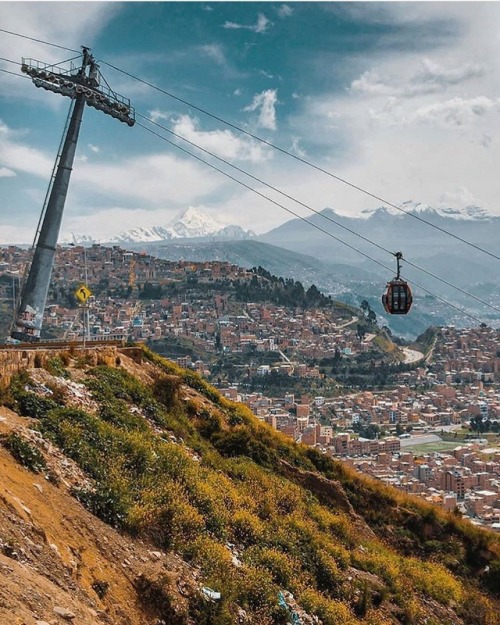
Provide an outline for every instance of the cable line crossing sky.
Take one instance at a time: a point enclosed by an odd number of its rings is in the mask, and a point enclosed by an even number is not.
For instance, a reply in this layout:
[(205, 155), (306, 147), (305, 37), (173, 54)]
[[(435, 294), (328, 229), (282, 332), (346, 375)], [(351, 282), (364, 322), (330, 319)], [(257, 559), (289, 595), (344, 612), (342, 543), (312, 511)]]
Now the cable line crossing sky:
[[(319, 207), (335, 206), (341, 213), (355, 215), (380, 203), (306, 166), (253, 139), (151, 89), (123, 74), (112, 75), (111, 66), (118, 67), (195, 105), (297, 156), (400, 206), (408, 199), (459, 210), (474, 205), (499, 215), (497, 177), (492, 165), (498, 161), (495, 127), (500, 123), (496, 92), (500, 76), (497, 38), (489, 35), (500, 13), (497, 3), (369, 3), (362, 12), (355, 3), (90, 3), (77, 21), (71, 19), (71, 3), (4, 3), (0, 7), (3, 30), (28, 35), (30, 40), (3, 33), (0, 39), (0, 55), (10, 58), (32, 57), (56, 63), (86, 45), (110, 65), (108, 78), (117, 90), (129, 94), (134, 105), (157, 120), (168, 120), (176, 132), (257, 174), (264, 168), (275, 185), (298, 199), (307, 200), (312, 188)], [(112, 235), (117, 222), (133, 226), (165, 223), (187, 205), (201, 208), (227, 221), (263, 232), (281, 223), (282, 217), (267, 210), (266, 204), (238, 190), (180, 155), (154, 149), (136, 132), (121, 141), (116, 126), (105, 133), (94, 112), (85, 127), (73, 192), (63, 228), (101, 238)], [(44, 182), (60, 135), (63, 103), (54, 96), (43, 99), (6, 74), (2, 75), (0, 173), (6, 207), (1, 236), (10, 241), (30, 241), (28, 219), (36, 220), (36, 198), (43, 194)]]

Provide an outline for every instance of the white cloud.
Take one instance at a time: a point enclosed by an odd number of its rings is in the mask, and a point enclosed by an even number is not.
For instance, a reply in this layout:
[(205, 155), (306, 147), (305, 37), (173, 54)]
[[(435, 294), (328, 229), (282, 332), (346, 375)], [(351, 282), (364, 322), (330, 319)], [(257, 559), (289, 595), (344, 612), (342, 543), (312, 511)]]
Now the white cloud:
[(33, 227), (27, 227), (16, 225), (15, 226), (2, 224), (0, 231), (0, 244), (20, 244), (31, 243), (33, 239), (34, 229)]
[(440, 207), (448, 207), (461, 209), (470, 206), (479, 206), (482, 204), (481, 200), (474, 196), (474, 195), (468, 188), (461, 186), (463, 187), (456, 188), (452, 191), (447, 191), (442, 194), (440, 198)]
[[(25, 34), (34, 38), (50, 42), (79, 51), (79, 42), (84, 41), (86, 45), (91, 45), (112, 16), (121, 10), (120, 3), (98, 2), (85, 3), (81, 2), (0, 2), (0, 22), (4, 29)], [(22, 57), (36, 59), (49, 63), (55, 63), (67, 59), (72, 53), (33, 41), (3, 33), (0, 39), (0, 56), (19, 62)], [(13, 76), (1, 74), (2, 91), (12, 96), (21, 94), (27, 98), (43, 101), (47, 107), (62, 107), (66, 98), (47, 96), (47, 92), (37, 89), (27, 80), (20, 80)], [(9, 64), (2, 65), (12, 71), (13, 66)]]
[(106, 161), (100, 162), (95, 161), (84, 163), (73, 174), (74, 183), (83, 185), (80, 192), (92, 184), (93, 191), (99, 191), (108, 197), (123, 198), (141, 203), (151, 208), (166, 203), (170, 205), (194, 202), (218, 189), (223, 181), (214, 173), (193, 161), (183, 160), (163, 151), (137, 157), (121, 159), (111, 162)]
[(88, 144), (88, 147), (90, 151), (94, 153), (98, 153), (101, 151), (99, 147), (95, 145), (92, 144)]
[(225, 130), (203, 131), (198, 128), (199, 121), (186, 115), (183, 115), (174, 120), (173, 131), (195, 144), (227, 160), (236, 160), (258, 162), (266, 160), (270, 157), (269, 150), (262, 144), (251, 139), (243, 138), (229, 130)]
[[(419, 106), (415, 109), (414, 102), (411, 107), (403, 100), (399, 100), (394, 97), (387, 98), (378, 108), (368, 108), (369, 119), (381, 127), (394, 127), (422, 125), (446, 127), (452, 129), (459, 129), (476, 124), (491, 113), (500, 113), (500, 99), (493, 99), (483, 96), (478, 96), (470, 99), (466, 99), (458, 97)], [(476, 140), (486, 147), (491, 143), (491, 136), (484, 135)]]
[(21, 132), (15, 132), (0, 121), (0, 163), (4, 166), (11, 170), (28, 173), (40, 177), (49, 178), (53, 167), (53, 161), (41, 151), (31, 147), (19, 141), (19, 138), (25, 133)]
[(244, 25), (229, 21), (227, 21), (223, 24), (223, 28), (228, 29), (236, 30), (239, 29), (247, 29), (250, 27)]
[(489, 148), (492, 142), (492, 138), (491, 135), (486, 132), (484, 132), (482, 136), (479, 140), (479, 143), (485, 148)]
[(258, 111), (257, 125), (262, 128), (272, 130), (276, 130), (276, 112), (275, 107), (277, 103), (277, 90), (268, 89), (254, 96), (252, 103), (244, 108), (244, 111), (249, 112)]
[(7, 177), (15, 177), (16, 175), (16, 173), (12, 170), (5, 167), (0, 167), (0, 178)]
[(148, 112), (149, 117), (153, 122), (157, 123), (162, 120), (170, 121), (172, 117), (172, 114), (168, 112), (162, 111), (158, 109), (155, 109)]
[(415, 82), (432, 82), (443, 85), (453, 85), (461, 83), (470, 79), (483, 76), (485, 72), (485, 68), (478, 64), (474, 63), (466, 63), (460, 66), (444, 68), (437, 63), (425, 57), (422, 61), (422, 70), (416, 75)]
[(235, 22), (227, 21), (223, 24), (223, 28), (236, 30), (241, 29), (250, 31), (261, 34), (265, 33), (273, 23), (262, 13), (259, 13), (257, 21), (254, 25), (248, 25), (240, 24)]
[(491, 111), (500, 111), (500, 99), (493, 100), (483, 96), (470, 99), (456, 98), (443, 102), (439, 102), (428, 106), (421, 107), (414, 112), (412, 119), (419, 123), (425, 123), (430, 122), (439, 124), (450, 127), (459, 127), (472, 124), (479, 118), (481, 118)]
[(308, 154), (301, 148), (300, 143), (300, 139), (297, 137), (293, 137), (292, 140), (292, 144), (290, 148), (290, 151), (297, 156), (301, 158), (305, 158)]
[[(412, 18), (403, 16), (408, 3), (383, 3), (401, 8), (400, 18), (393, 23), (405, 22), (409, 45), (387, 46), (383, 37), (372, 55), (349, 56), (343, 69), (349, 89), (312, 94), (310, 99), (296, 100), (296, 113), (287, 120), (298, 135), (306, 136), (303, 129), (307, 128), (308, 150), (311, 159), (335, 174), (395, 204), (411, 198), (435, 206), (443, 202), (461, 208), (472, 203), (500, 216), (500, 182), (496, 165), (500, 157), (500, 143), (495, 139), (500, 130), (500, 40), (496, 31), (500, 12), (499, 3), (411, 3)], [(327, 177), (315, 175), (306, 168), (302, 180), (296, 182), (295, 193), (307, 195), (307, 189), (314, 189), (314, 197), (319, 202), (352, 214), (376, 206), (376, 200)], [(448, 24), (447, 34), (428, 45), (430, 31), (438, 29), (439, 24)], [(356, 16), (363, 21), (364, 10)], [(422, 42), (417, 36), (422, 29)], [(321, 150), (320, 161), (315, 151)]]
[[(497, 174), (497, 163), (500, 158), (500, 147), (495, 141), (487, 141), (500, 126), (500, 118), (497, 101), (490, 98), (452, 99), (432, 105), (423, 105), (412, 111), (410, 101), (404, 106), (396, 98), (376, 120), (367, 108), (366, 100), (346, 97), (314, 100), (305, 106), (301, 118), (292, 120), (296, 128), (309, 123), (308, 143), (323, 147), (324, 156), (320, 162), (321, 166), (334, 174), (395, 204), (411, 198), (435, 206), (449, 199), (451, 206), (479, 205), (493, 214), (500, 214), (500, 180)], [(344, 212), (352, 214), (377, 205), (377, 201), (339, 182), (306, 170), (293, 193), (307, 197), (307, 189), (314, 189), (314, 198), (321, 207), (331, 206)], [(467, 189), (468, 194), (455, 192), (457, 188)]]
[(218, 64), (222, 66), (227, 66), (227, 62), (222, 46), (219, 44), (214, 43), (210, 44), (203, 45), (198, 48), (201, 53), (214, 61)]
[[(91, 188), (94, 193), (100, 193), (107, 197), (126, 198), (151, 208), (158, 204), (181, 205), (185, 203), (192, 203), (221, 189), (226, 181), (220, 176), (206, 167), (195, 162), (183, 159), (164, 152), (155, 152), (136, 157), (118, 158), (100, 161), (96, 158), (91, 161), (79, 158), (80, 166), (73, 171), (71, 183), (73, 198), (79, 197)], [(54, 160), (42, 151), (20, 141), (9, 128), (0, 122), (0, 164), (16, 172), (24, 172), (46, 180), (50, 178)]]
[(285, 4), (280, 5), (277, 9), (276, 7), (276, 12), (280, 18), (285, 18), (290, 16), (294, 13), (294, 9), (292, 9), (289, 5)]
[(266, 32), (268, 28), (272, 23), (264, 14), (260, 13), (259, 14), (257, 22), (257, 23), (254, 29), (255, 33), (262, 33)]
[(425, 58), (420, 61), (421, 68), (408, 79), (398, 74), (381, 76), (376, 70), (365, 71), (362, 75), (351, 83), (350, 89), (359, 94), (375, 97), (380, 96), (414, 97), (427, 94), (442, 92), (450, 86), (460, 84), (474, 78), (481, 77), (484, 73), (484, 68), (478, 64), (468, 63), (453, 67), (444, 67), (429, 59)]

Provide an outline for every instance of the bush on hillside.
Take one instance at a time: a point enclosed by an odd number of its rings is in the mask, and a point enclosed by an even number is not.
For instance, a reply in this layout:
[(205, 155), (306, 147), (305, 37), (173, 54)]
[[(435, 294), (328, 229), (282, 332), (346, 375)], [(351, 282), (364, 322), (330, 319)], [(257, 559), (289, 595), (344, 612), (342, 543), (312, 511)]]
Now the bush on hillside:
[(35, 473), (39, 473), (47, 469), (46, 461), (40, 451), (28, 441), (15, 432), (12, 432), (8, 434), (0, 436), (0, 444), (7, 449), (18, 462)]

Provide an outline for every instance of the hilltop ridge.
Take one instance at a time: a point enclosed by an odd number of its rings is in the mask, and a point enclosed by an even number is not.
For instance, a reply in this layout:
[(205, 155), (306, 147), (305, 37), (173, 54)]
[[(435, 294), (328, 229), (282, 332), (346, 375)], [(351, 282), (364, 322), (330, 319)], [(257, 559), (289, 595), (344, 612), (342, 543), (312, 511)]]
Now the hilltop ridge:
[(314, 450), (300, 446), (258, 421), (246, 408), (221, 397), (206, 381), (145, 349), (112, 347), (81, 350), (1, 352), (0, 363), (3, 383), (1, 416), (0, 477), (0, 618), (9, 623), (20, 617), (29, 625), (39, 620), (80, 624), (241, 623), (408, 624), (432, 623), (494, 625), (499, 606), (500, 543), (497, 537), (426, 504), (360, 476)]

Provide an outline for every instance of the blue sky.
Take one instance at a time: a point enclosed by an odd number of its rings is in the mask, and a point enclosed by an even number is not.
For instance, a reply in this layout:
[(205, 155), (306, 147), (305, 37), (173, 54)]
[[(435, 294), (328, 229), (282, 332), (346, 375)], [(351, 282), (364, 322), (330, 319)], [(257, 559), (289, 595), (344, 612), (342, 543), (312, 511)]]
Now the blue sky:
[[(500, 214), (499, 193), (500, 51), (496, 27), (500, 13), (499, 3), (446, 2), (442, 3), (216, 2), (0, 2), (1, 27), (77, 50), (82, 43), (91, 47), (94, 55), (311, 161), (397, 204), (410, 199), (437, 206), (479, 205), (494, 214)], [(179, 211), (192, 205), (226, 223), (237, 223), (261, 233), (290, 218), (288, 214), (137, 127), (131, 128), (88, 107), (85, 113), (61, 234), (72, 232), (103, 238), (135, 226), (166, 225)], [(70, 101), (36, 88), (31, 83), (0, 72), (0, 242), (24, 242), (32, 239)], [(101, 64), (101, 70), (113, 89), (129, 97), (137, 110), (319, 210), (327, 206), (347, 215), (377, 206), (377, 202), (256, 142), (230, 128)], [(0, 32), (0, 56), (16, 61), (25, 56), (56, 63), (72, 56), (67, 52)], [(305, 217), (309, 212), (246, 180)], [(17, 71), (16, 66), (0, 60), (0, 68)]]

